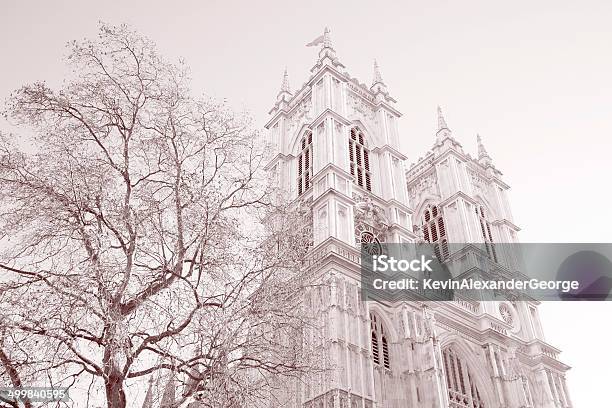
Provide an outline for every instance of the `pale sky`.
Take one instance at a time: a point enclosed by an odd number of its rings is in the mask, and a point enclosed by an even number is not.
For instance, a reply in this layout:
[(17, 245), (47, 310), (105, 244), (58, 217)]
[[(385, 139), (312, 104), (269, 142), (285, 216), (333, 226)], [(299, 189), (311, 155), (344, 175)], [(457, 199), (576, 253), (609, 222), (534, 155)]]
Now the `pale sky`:
[[(495, 164), (510, 185), (513, 211), (523, 242), (610, 242), (612, 237), (611, 189), (612, 103), (612, 3), (605, 1), (462, 1), (452, 2), (324, 1), (320, 2), (258, 1), (105, 1), (94, 4), (82, 1), (3, 1), (0, 10), (0, 49), (2, 53), (1, 100), (23, 83), (44, 79), (52, 86), (58, 85), (66, 71), (62, 59), (67, 41), (95, 35), (98, 19), (115, 24), (126, 22), (155, 41), (161, 52), (171, 59), (184, 58), (192, 70), (194, 90), (227, 99), (237, 109), (247, 109), (262, 126), (278, 91), (286, 65), (293, 90), (304, 82), (316, 58), (317, 49), (303, 47), (329, 26), (336, 53), (351, 74), (371, 84), (373, 59), (377, 58), (384, 80), (404, 117), (399, 121), (403, 151), (412, 163), (433, 144), (436, 122), (436, 106), (441, 104), (450, 128), (467, 151), (475, 153), (475, 134), (480, 133)], [(569, 373), (569, 387), (576, 407), (602, 407), (612, 376), (607, 368), (612, 362), (609, 352), (611, 303), (545, 304), (540, 308), (547, 341), (563, 350), (562, 359), (574, 368)], [(15, 131), (7, 122), (0, 122), (0, 128)]]

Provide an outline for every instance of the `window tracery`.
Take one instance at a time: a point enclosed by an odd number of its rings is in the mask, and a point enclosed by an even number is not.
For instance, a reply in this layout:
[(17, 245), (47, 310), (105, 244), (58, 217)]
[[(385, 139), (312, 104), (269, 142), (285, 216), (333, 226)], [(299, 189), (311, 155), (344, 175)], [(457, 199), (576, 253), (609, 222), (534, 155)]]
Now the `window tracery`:
[(474, 380), (474, 377), (465, 361), (450, 347), (443, 350), (443, 363), (446, 380), (449, 399), (449, 408), (486, 408), (478, 388)]
[(375, 313), (370, 313), (371, 339), (371, 344), (374, 363), (387, 369), (390, 369), (390, 364), (389, 343), (382, 322)]
[(449, 250), (446, 227), (442, 212), (436, 205), (429, 205), (425, 210), (423, 217), (422, 224), (423, 238), (426, 242), (434, 244), (434, 248), (438, 259), (443, 260), (449, 257)]

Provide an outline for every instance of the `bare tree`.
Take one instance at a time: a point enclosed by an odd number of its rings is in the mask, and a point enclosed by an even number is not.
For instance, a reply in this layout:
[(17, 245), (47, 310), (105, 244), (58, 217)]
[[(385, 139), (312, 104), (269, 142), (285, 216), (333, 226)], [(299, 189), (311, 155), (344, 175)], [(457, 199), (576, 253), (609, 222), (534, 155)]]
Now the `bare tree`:
[[(5, 114), (11, 119), (34, 130), (30, 139), (4, 135), (0, 139), (0, 260), (4, 326), (0, 352), (11, 346), (11, 352), (0, 354), (1, 372), (17, 385), (25, 380), (70, 385), (76, 381), (103, 384), (107, 407), (127, 407), (126, 383), (159, 376), (176, 377), (178, 393), (169, 406), (179, 406), (195, 396), (218, 407), (242, 406), (263, 396), (270, 375), (296, 377), (311, 369), (299, 341), (290, 341), (309, 321), (300, 303), (300, 289), (308, 284), (300, 274), (300, 264), (309, 236), (295, 226), (300, 216), (268, 201), (272, 191), (267, 187), (262, 167), (262, 144), (245, 115), (237, 115), (221, 103), (191, 96), (186, 67), (164, 61), (150, 41), (127, 27), (101, 26), (98, 39), (71, 43), (68, 61), (74, 71), (59, 91), (40, 83), (25, 85), (11, 96)], [(41, 353), (17, 347), (27, 338)], [(275, 220), (262, 227), (262, 219)]]
[[(4, 324), (0, 323), (0, 380), (4, 380), (2, 384), (10, 385), (15, 388), (20, 388), (24, 386), (24, 377), (29, 373), (28, 365), (30, 358), (34, 351), (28, 341), (27, 337), (8, 331)], [(19, 406), (16, 403), (11, 401), (4, 401), (0, 397), (0, 402), (5, 402), (16, 408)], [(31, 408), (32, 404), (30, 400), (26, 399), (24, 403), (25, 408)], [(2, 318), (2, 322), (7, 321)], [(9, 304), (3, 302), (0, 304)]]

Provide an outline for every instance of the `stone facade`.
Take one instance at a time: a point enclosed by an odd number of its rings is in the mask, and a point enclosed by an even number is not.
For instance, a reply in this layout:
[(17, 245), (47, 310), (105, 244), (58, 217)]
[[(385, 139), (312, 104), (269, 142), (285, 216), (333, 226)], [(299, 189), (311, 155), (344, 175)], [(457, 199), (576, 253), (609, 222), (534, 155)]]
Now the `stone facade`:
[[(508, 189), (478, 136), (478, 152), (475, 158), (464, 152), (438, 108), (438, 127), (432, 149), (406, 170), (406, 157), (400, 152), (398, 122), (400, 115), (375, 62), (373, 84), (368, 87), (351, 76), (339, 60), (326, 29), (317, 60), (305, 85), (291, 93), (286, 72), (267, 126), (273, 156), (267, 167), (283, 195), (311, 212), (314, 245), (308, 263), (313, 278), (325, 284), (307, 294), (320, 319), (321, 331), (311, 335), (317, 338), (316, 349), (326, 357), (330, 370), (305, 384), (295, 384), (288, 405), (312, 408), (521, 407), (546, 408), (571, 407), (564, 373), (570, 368), (557, 359), (559, 351), (544, 341), (535, 301), (476, 301), (458, 298), (448, 302), (429, 302), (421, 300), (387, 303), (359, 299), (359, 242), (437, 242), (448, 252), (447, 243), (481, 243), (488, 249), (493, 242), (518, 242), (518, 228), (513, 222), (507, 195)], [(511, 273), (516, 265), (502, 254), (464, 252), (444, 254), (448, 262), (465, 262), (470, 256), (483, 257), (502, 273)]]

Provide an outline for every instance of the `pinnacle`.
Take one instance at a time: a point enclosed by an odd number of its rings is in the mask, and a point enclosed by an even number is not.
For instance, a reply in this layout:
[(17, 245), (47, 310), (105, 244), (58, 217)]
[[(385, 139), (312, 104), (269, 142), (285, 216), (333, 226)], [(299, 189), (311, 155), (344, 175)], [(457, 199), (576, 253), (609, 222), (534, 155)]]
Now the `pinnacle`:
[(438, 115), (438, 131), (445, 129), (449, 130), (449, 129), (444, 117), (440, 106), (439, 105), (437, 109)]

